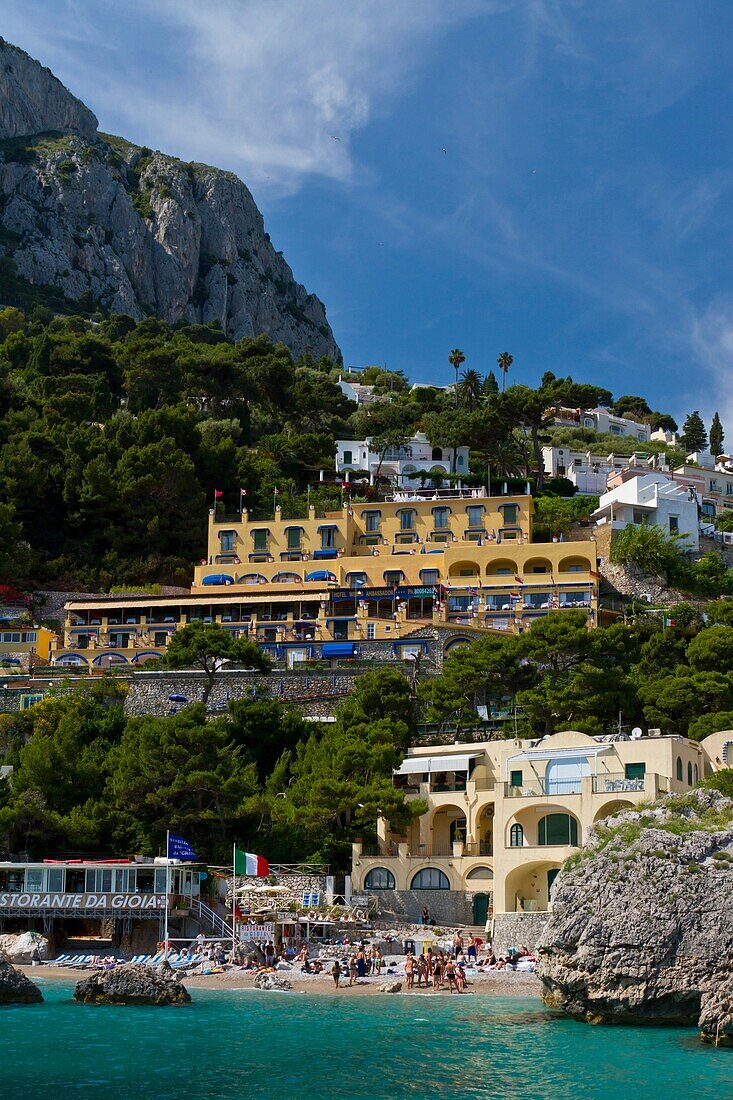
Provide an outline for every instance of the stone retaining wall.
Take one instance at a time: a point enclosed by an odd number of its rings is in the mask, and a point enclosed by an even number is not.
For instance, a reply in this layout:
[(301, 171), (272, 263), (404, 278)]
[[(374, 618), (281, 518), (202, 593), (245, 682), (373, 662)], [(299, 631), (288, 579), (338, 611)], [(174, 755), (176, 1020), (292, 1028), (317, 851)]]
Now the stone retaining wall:
[[(338, 702), (352, 691), (356, 678), (368, 670), (363, 668), (351, 669), (339, 667), (333, 670), (316, 672), (278, 671), (268, 675), (246, 673), (240, 670), (222, 670), (209, 698), (208, 707), (210, 713), (224, 712), (230, 700), (270, 697), (284, 703), (297, 704), (306, 714), (319, 717), (329, 716)], [(125, 702), (125, 713), (132, 716), (151, 715), (164, 716), (185, 705), (169, 700), (170, 695), (182, 695), (190, 703), (200, 702), (204, 693), (205, 680), (203, 675), (192, 670), (157, 672), (137, 672), (133, 675), (130, 690)]]
[(494, 919), (493, 949), (497, 955), (505, 955), (510, 946), (517, 948), (524, 944), (531, 952), (537, 947), (550, 916), (547, 912), (520, 912), (495, 914)]
[(377, 895), (380, 911), (384, 914), (388, 913), (407, 923), (416, 923), (421, 916), (423, 907), (427, 906), (437, 927), (473, 925), (473, 910), (471, 897), (464, 892), (448, 890), (383, 890)]

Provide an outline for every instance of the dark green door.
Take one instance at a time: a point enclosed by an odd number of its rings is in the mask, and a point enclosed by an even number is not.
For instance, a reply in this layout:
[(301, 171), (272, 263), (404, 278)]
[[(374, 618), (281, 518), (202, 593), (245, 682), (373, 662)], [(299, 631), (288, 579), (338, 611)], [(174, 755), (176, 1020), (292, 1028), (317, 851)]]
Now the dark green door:
[(552, 887), (560, 869), (558, 868), (552, 868), (547, 872), (548, 894), (548, 899), (551, 900), (551, 893)]
[(482, 926), (486, 923), (488, 912), (488, 894), (484, 893), (474, 894), (473, 901), (473, 924)]

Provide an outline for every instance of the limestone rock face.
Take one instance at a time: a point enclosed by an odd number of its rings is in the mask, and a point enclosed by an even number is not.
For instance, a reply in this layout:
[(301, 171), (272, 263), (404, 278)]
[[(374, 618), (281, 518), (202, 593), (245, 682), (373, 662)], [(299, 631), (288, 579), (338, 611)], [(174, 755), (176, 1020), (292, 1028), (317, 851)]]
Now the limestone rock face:
[(701, 1024), (708, 1036), (719, 1030), (730, 1037), (733, 1019), (733, 801), (714, 791), (698, 790), (685, 795), (667, 796), (640, 812), (624, 812), (597, 825), (589, 834), (587, 846), (560, 874), (555, 882), (553, 912), (540, 942), (537, 971), (543, 983), (545, 1002), (589, 1022)]
[(378, 988), (378, 992), (383, 993), (390, 993), (388, 994), (400, 993), (402, 989), (402, 981), (396, 981), (394, 982), (389, 982), (381, 984)]
[(10, 1004), (37, 1003), (43, 1001), (40, 989), (23, 973), (4, 960), (0, 960), (0, 1004)]
[(191, 997), (170, 966), (157, 968), (141, 964), (127, 964), (108, 971), (100, 971), (76, 983), (74, 997), (76, 1001), (89, 1004), (101, 1004), (130, 1005), (142, 1004), (167, 1006), (190, 1003)]
[(95, 136), (98, 124), (95, 115), (63, 85), (47, 68), (43, 67), (22, 50), (0, 39), (0, 140), (52, 130), (77, 132), (91, 139)]
[[(11, 263), (13, 276), (31, 284), (54, 287), (87, 310), (97, 303), (108, 312), (126, 314), (138, 320), (151, 313), (170, 323), (217, 323), (232, 340), (263, 334), (299, 353), (342, 359), (321, 302), (296, 281), (282, 254), (273, 247), (254, 199), (244, 183), (231, 173), (201, 164), (186, 163), (96, 131), (96, 120), (49, 72), (21, 52), (5, 45), (0, 57), (9, 56), (16, 67), (10, 71), (0, 63), (0, 109), (9, 115), (3, 129), (0, 123), (0, 257)], [(46, 81), (69, 100), (66, 115), (57, 107), (43, 114), (44, 99), (34, 90)], [(5, 104), (38, 100), (38, 109), (6, 108)]]

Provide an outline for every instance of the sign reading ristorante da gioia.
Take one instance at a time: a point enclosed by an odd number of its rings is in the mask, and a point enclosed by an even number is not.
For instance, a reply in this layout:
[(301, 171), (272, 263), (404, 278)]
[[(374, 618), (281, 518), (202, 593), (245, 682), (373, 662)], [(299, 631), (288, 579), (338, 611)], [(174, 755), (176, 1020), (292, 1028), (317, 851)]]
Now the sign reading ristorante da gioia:
[(0, 908), (36, 909), (47, 910), (71, 910), (92, 909), (128, 911), (137, 910), (164, 909), (166, 905), (166, 894), (140, 894), (108, 893), (99, 894), (65, 893), (6, 893), (0, 893)]

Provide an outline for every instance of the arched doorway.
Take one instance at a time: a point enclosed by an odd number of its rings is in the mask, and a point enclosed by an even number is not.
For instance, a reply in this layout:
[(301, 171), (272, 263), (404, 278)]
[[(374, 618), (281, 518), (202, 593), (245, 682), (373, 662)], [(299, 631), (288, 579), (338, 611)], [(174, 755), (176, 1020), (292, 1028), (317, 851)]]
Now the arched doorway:
[(474, 894), (472, 902), (472, 921), (474, 925), (485, 925), (487, 921), (490, 897), (487, 893), (482, 892)]

